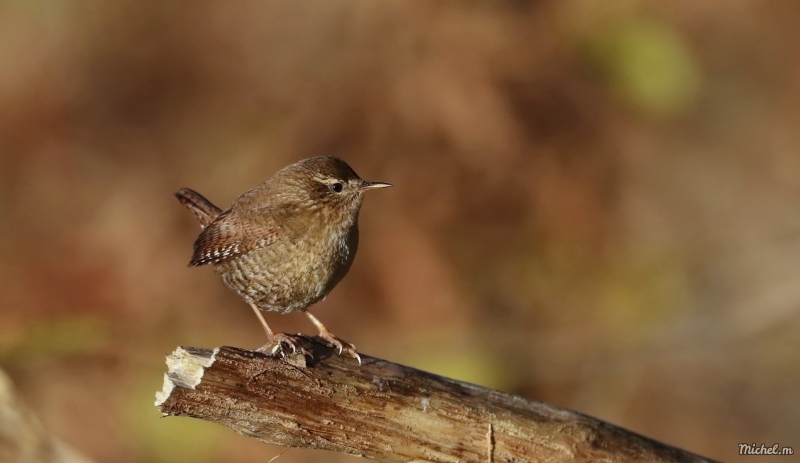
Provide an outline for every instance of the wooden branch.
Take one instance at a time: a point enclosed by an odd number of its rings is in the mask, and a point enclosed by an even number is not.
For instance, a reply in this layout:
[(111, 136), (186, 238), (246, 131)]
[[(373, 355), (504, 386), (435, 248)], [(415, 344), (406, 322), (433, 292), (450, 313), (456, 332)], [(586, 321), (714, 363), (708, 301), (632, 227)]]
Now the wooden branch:
[(9, 378), (0, 369), (0, 462), (13, 463), (92, 463), (89, 459), (71, 448), (49, 433), (24, 403), (16, 392)]
[(338, 356), (317, 338), (297, 337), (313, 355), (314, 361), (295, 354), (284, 360), (232, 347), (220, 347), (212, 351), (198, 348), (179, 348), (167, 358), (168, 370), (162, 391), (156, 394), (156, 406), (166, 415), (186, 415), (222, 424), (244, 435), (275, 445), (322, 449), (393, 462), (423, 461), (476, 463), (545, 461), (668, 462), (706, 462), (710, 460), (664, 444), (582, 414), (427, 373), (408, 367), (363, 355), (363, 366), (351, 359)]

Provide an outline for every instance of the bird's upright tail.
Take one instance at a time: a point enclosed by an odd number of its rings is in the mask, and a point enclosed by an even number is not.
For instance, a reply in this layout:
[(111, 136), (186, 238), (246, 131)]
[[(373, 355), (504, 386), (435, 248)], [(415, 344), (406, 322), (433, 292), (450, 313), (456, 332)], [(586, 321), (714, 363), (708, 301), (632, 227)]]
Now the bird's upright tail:
[(217, 207), (204, 197), (198, 193), (188, 188), (183, 188), (174, 194), (182, 204), (192, 211), (195, 216), (200, 223), (202, 228), (204, 228), (214, 221), (223, 211)]

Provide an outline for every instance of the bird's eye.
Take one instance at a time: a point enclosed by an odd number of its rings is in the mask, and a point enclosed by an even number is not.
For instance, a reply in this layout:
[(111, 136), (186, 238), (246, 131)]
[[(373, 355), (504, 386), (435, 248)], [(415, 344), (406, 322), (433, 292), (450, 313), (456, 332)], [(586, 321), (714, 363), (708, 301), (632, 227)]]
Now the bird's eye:
[(332, 190), (337, 193), (341, 192), (343, 190), (343, 186), (342, 184), (337, 182), (332, 184), (331, 187)]

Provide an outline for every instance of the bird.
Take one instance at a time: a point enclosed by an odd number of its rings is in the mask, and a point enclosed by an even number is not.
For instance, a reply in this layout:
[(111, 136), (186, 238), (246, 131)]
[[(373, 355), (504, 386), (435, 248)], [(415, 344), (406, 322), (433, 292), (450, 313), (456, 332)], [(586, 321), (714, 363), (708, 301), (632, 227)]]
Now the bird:
[(318, 329), (320, 337), (344, 354), (361, 361), (354, 345), (335, 336), (308, 310), (314, 304), (325, 298), (344, 277), (354, 261), (359, 241), (358, 218), (365, 192), (375, 189), (390, 187), (390, 183), (362, 180), (346, 162), (336, 157), (320, 156), (301, 160), (278, 171), (267, 181), (243, 193), (224, 211), (190, 188), (181, 188), (174, 196), (196, 216), (202, 230), (193, 245), (189, 267), (211, 265), (224, 284), (243, 299), (254, 311), (266, 333), (268, 340), (258, 351), (285, 356), (284, 346), (304, 355), (310, 355), (291, 335), (273, 332), (261, 312), (277, 312), (285, 314), (298, 311), (303, 312)]

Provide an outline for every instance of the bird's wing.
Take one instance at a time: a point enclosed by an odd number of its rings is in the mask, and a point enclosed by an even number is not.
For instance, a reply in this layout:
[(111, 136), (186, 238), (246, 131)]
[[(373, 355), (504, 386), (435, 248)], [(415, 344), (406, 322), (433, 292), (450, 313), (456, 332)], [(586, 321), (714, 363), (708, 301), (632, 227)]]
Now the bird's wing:
[(254, 249), (270, 245), (279, 238), (281, 228), (277, 216), (269, 214), (260, 215), (256, 220), (233, 220), (229, 209), (221, 214), (201, 232), (194, 244), (194, 251), (189, 266), (199, 266), (211, 263), (219, 263), (242, 255)]

